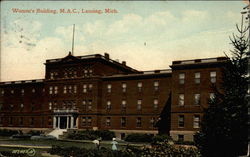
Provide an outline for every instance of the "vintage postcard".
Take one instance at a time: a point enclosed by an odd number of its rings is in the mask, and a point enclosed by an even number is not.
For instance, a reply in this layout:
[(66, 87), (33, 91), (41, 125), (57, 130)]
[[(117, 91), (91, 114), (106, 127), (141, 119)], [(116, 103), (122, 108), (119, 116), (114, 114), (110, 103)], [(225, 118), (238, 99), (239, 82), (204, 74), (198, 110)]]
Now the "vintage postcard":
[[(106, 154), (106, 156), (122, 156), (130, 153), (140, 156), (161, 153), (165, 156), (169, 153), (180, 152), (175, 145), (188, 145), (180, 156), (199, 156), (202, 151), (199, 146), (195, 145), (195, 135), (201, 130), (204, 111), (215, 98), (217, 94), (214, 87), (219, 87), (223, 79), (223, 71), (228, 59), (233, 54), (229, 50), (236, 50), (229, 37), (245, 28), (244, 34), (248, 37), (249, 25), (249, 1), (1, 1), (0, 91), (0, 156), (22, 155), (35, 156), (48, 156), (52, 155), (65, 156), (70, 153), (74, 156), (94, 154)], [(167, 150), (164, 153), (158, 150)]]

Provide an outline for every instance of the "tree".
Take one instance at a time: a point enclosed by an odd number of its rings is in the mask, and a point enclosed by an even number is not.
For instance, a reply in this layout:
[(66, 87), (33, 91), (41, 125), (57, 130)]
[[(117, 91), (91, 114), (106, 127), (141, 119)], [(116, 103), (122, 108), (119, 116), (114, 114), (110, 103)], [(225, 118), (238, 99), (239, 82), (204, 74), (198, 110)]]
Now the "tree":
[(221, 156), (232, 157), (246, 154), (247, 148), (248, 128), (247, 124), (248, 120), (248, 103), (246, 98), (247, 92), (247, 66), (248, 60), (247, 62), (248, 45), (249, 37), (246, 36), (247, 29), (243, 29), (243, 22), (240, 29), (237, 27), (239, 34), (239, 36), (233, 34), (230, 39), (233, 46), (233, 51), (231, 49), (232, 57), (228, 57), (228, 61), (225, 65), (223, 72), (223, 82), (220, 87), (213, 87), (215, 91), (215, 98), (209, 101), (209, 107), (205, 111), (202, 122), (201, 127), (201, 131), (195, 135), (195, 140), (196, 146), (200, 149), (202, 156), (207, 157), (216, 157)]

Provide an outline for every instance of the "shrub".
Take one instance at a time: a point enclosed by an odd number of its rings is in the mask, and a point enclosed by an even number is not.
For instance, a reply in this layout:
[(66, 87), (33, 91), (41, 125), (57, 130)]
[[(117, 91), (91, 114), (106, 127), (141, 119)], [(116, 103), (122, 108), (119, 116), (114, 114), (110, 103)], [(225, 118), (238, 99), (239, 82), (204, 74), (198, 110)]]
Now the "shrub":
[(32, 135), (30, 136), (35, 136), (40, 135), (45, 133), (42, 131), (36, 131), (32, 130), (27, 133), (28, 134)]
[(166, 142), (164, 142), (160, 145), (155, 145), (154, 147), (150, 148), (145, 148), (147, 147), (142, 148), (138, 148), (131, 146), (128, 145), (125, 149), (121, 150), (113, 151), (110, 149), (102, 147), (99, 149), (89, 149), (74, 147), (63, 148), (58, 146), (52, 146), (52, 148), (49, 152), (49, 153), (54, 154), (61, 156), (68, 157), (72, 156), (77, 157), (169, 157), (167, 156), (174, 157), (199, 157), (201, 156), (199, 152), (196, 148), (190, 147), (184, 147), (180, 146), (178, 147), (170, 145)]
[(177, 144), (184, 145), (194, 145), (196, 144), (192, 141), (176, 141), (173, 143)]
[(132, 142), (152, 142), (152, 139), (153, 135), (147, 134), (143, 134), (133, 133), (135, 134), (130, 134), (125, 137), (125, 141)]
[[(74, 147), (63, 148), (58, 146), (52, 146), (52, 149), (49, 150), (49, 153), (54, 155), (54, 154), (65, 157), (72, 157), (70, 156), (77, 157), (133, 157), (132, 154), (125, 151), (119, 151), (121, 150), (115, 151), (111, 151), (113, 150), (102, 147), (99, 149), (89, 149)], [(133, 156), (136, 157), (138, 156)]]
[(166, 141), (169, 142), (167, 141), (172, 141), (172, 138), (169, 136), (165, 134), (159, 134), (155, 136), (152, 138), (152, 144), (156, 144), (161, 143)]
[(113, 136), (114, 138), (115, 136), (114, 132), (106, 130), (102, 130), (98, 131), (100, 130), (95, 131), (91, 130), (88, 130), (84, 131), (77, 131), (68, 133), (66, 138), (70, 139), (79, 140), (92, 140), (97, 139), (101, 137), (103, 141), (104, 140), (112, 140)]
[(0, 132), (0, 136), (11, 136), (19, 133), (21, 131), (13, 130), (1, 129)]

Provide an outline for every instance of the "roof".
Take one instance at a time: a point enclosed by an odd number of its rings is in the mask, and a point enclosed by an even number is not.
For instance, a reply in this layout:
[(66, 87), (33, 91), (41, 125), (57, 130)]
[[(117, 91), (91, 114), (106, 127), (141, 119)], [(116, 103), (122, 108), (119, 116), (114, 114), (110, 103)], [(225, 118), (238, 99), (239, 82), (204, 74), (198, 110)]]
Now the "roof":
[(171, 66), (170, 66), (171, 68), (184, 67), (194, 67), (199, 66), (212, 65), (224, 63), (228, 61), (228, 58), (226, 57), (219, 57), (215, 58), (209, 58), (201, 59), (185, 60), (173, 61)]
[(113, 65), (117, 66), (121, 68), (135, 72), (139, 72), (137, 70), (130, 67), (126, 65), (126, 62), (119, 63), (118, 61), (113, 60), (109, 58), (109, 54), (105, 53), (105, 56), (101, 55), (102, 54), (97, 54), (81, 56), (73, 56), (70, 51), (69, 54), (65, 57), (64, 58), (50, 59), (46, 60), (46, 65), (50, 64), (66, 62), (70, 62), (74, 61), (79, 62), (87, 60), (96, 59), (102, 59), (100, 60), (105, 61)]
[(0, 85), (8, 85), (19, 84), (34, 83), (43, 83), (44, 81), (44, 79), (37, 79), (35, 80), (24, 80), (14, 81), (0, 82)]
[(170, 75), (172, 74), (172, 70), (170, 69), (164, 69), (162, 70), (145, 71), (141, 71), (137, 73), (131, 74), (118, 74), (109, 76), (105, 76), (101, 78), (108, 79), (119, 79), (131, 77), (131, 78), (134, 77), (132, 78), (139, 77), (151, 77), (163, 75), (166, 76), (166, 75)]

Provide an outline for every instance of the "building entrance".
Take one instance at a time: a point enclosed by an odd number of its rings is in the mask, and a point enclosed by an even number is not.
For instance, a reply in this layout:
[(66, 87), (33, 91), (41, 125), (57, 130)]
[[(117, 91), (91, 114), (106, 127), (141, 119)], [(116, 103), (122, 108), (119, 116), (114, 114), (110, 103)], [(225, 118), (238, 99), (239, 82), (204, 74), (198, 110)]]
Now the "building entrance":
[(58, 116), (54, 116), (53, 123), (53, 128), (66, 129), (78, 128), (77, 127), (77, 120), (78, 118), (71, 115), (67, 116), (69, 115), (56, 115)]
[(66, 129), (67, 127), (67, 117), (65, 116), (61, 117), (60, 118), (60, 129)]

